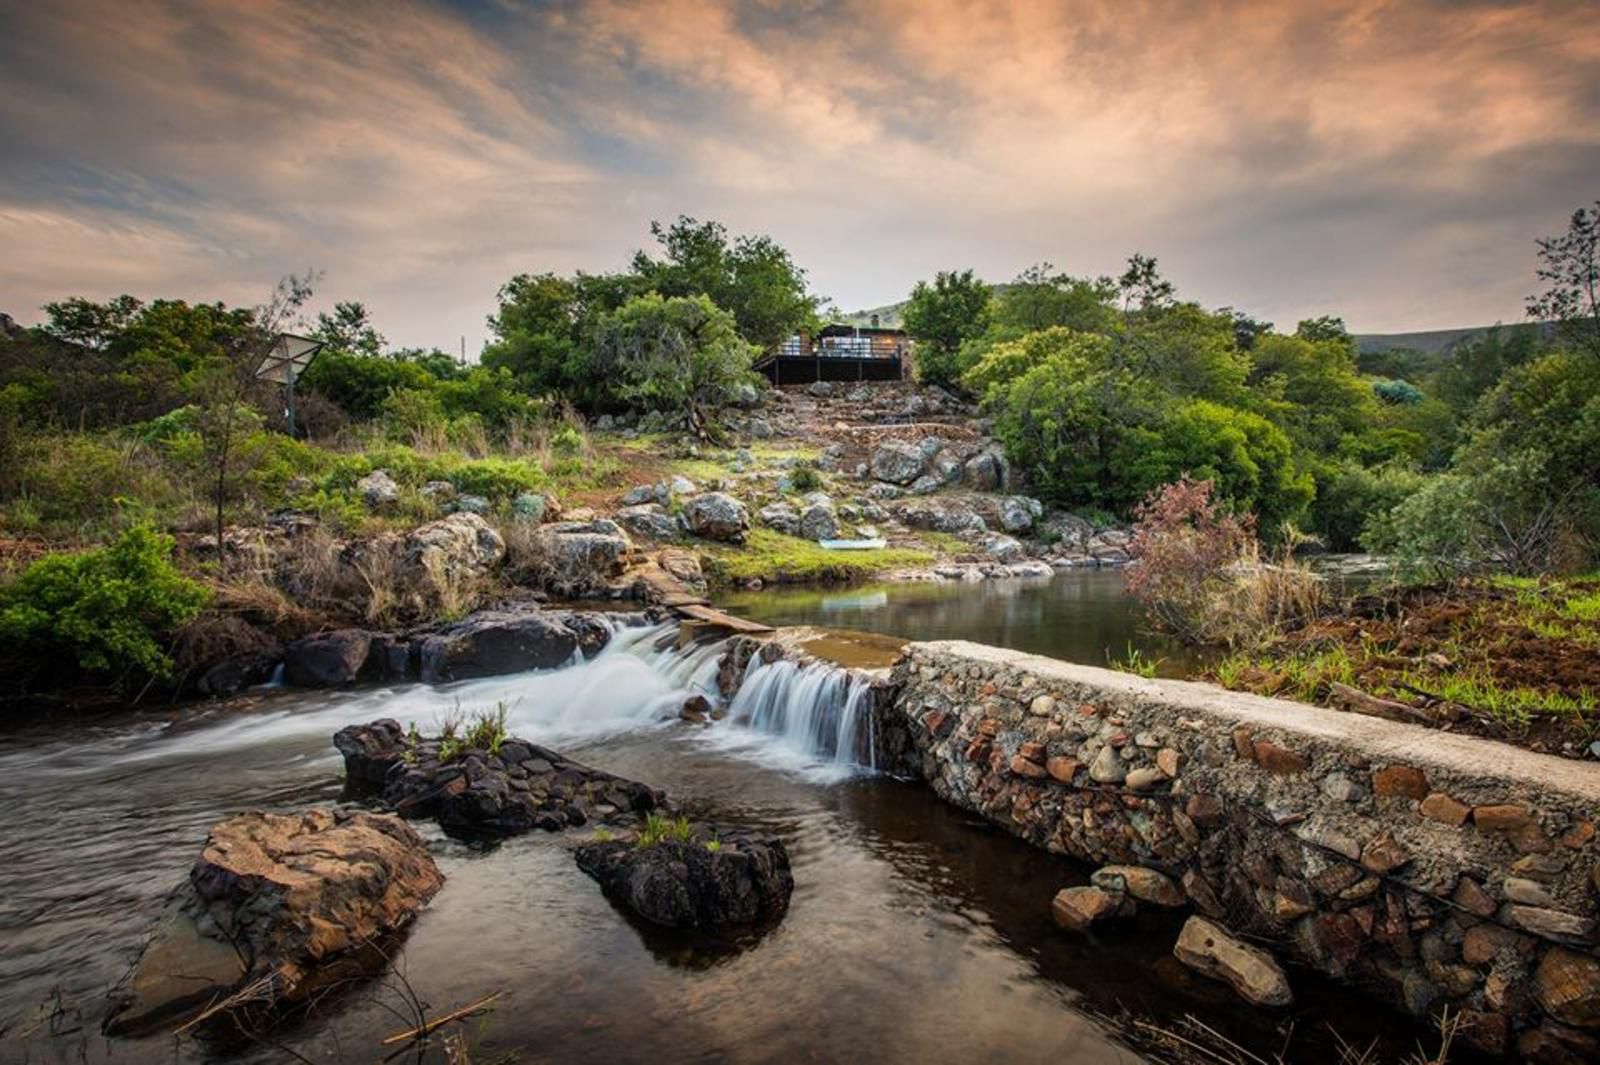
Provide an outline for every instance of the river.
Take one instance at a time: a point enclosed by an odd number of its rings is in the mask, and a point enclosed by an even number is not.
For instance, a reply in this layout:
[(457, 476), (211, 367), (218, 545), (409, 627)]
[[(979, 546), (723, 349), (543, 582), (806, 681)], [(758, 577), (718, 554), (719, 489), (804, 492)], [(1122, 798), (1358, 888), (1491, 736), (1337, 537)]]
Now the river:
[[(1086, 881), (1088, 868), (1035, 850), (938, 801), (923, 787), (863, 771), (837, 752), (820, 752), (792, 727), (775, 736), (732, 725), (687, 726), (674, 718), (686, 690), (708, 684), (715, 658), (658, 652), (654, 633), (633, 631), (584, 665), (437, 687), (413, 685), (331, 693), (264, 691), (234, 702), (130, 714), (100, 723), (44, 724), (0, 734), (0, 1028), (0, 1061), (285, 1060), (285, 1049), (260, 1045), (224, 1048), (184, 1039), (107, 1040), (97, 1035), (106, 992), (121, 976), (215, 820), (250, 807), (289, 808), (338, 800), (343, 767), (329, 740), (340, 726), (385, 715), (427, 726), (455, 709), (505, 703), (513, 733), (567, 750), (581, 761), (664, 788), (693, 815), (763, 826), (786, 839), (797, 885), (789, 913), (774, 929), (722, 939), (666, 933), (628, 921), (573, 864), (567, 839), (538, 832), (487, 850), (463, 846), (420, 824), (449, 880), (408, 935), (394, 966), (434, 1015), (500, 991), (495, 1011), (473, 1024), (479, 1061), (568, 1062), (965, 1061), (1128, 1063), (1145, 1060), (1120, 1038), (1131, 1020), (1168, 1024), (1192, 1012), (1269, 1059), (1291, 1028), (1306, 1061), (1331, 1060), (1326, 1020), (1354, 1039), (1382, 1035), (1409, 1049), (1411, 1028), (1304, 973), (1296, 973), (1297, 1007), (1284, 1016), (1244, 1008), (1218, 985), (1191, 975), (1169, 956), (1182, 917), (1152, 912), (1099, 936), (1069, 936), (1051, 924), (1048, 902), (1059, 887)], [(378, 1061), (380, 1038), (402, 1028), (400, 980), (390, 975), (328, 1002), (281, 1033), (284, 1045), (312, 1061)], [(1032, 587), (1015, 589), (1008, 609), (1001, 589), (964, 587), (1010, 619), (1003, 631), (959, 626), (960, 605), (899, 610), (903, 633), (1013, 638), (1032, 651), (1058, 647), (1044, 631), (1072, 632)], [(888, 607), (772, 595), (769, 616), (827, 612), (858, 628), (924, 592), (888, 593)], [(1104, 591), (1098, 577), (1054, 585), (1079, 604)], [(1134, 631), (1108, 625), (1101, 641), (1112, 647)]]

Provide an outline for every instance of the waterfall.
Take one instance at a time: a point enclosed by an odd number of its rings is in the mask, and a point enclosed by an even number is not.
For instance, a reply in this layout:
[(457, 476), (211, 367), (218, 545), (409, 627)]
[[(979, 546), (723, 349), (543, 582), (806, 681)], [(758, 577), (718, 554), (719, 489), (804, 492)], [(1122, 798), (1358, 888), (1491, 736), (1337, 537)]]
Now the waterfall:
[(872, 693), (870, 682), (860, 675), (826, 663), (814, 662), (802, 665), (784, 660), (766, 663), (753, 656), (729, 708), (728, 722), (777, 737), (793, 749), (837, 765), (876, 768), (876, 750), (870, 716)]

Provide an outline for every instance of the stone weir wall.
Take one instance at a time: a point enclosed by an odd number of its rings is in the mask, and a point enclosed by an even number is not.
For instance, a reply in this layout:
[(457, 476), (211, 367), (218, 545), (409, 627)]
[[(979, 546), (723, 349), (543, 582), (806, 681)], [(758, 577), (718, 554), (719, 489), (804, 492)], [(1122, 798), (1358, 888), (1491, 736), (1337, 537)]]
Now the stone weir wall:
[(1142, 865), (1177, 878), (1195, 908), (1242, 932), (1266, 936), (1281, 950), (1337, 978), (1380, 993), (1420, 1017), (1460, 1015), (1459, 1037), (1489, 1052), (1515, 1052), (1537, 1061), (1600, 1061), (1600, 968), (1595, 939), (1600, 887), (1600, 770), (1483, 740), (1176, 681), (1153, 680), (962, 642), (912, 644), (891, 675), (897, 694), (877, 702), (878, 748), (891, 770), (924, 778), (940, 796), (1045, 849), (1091, 862)]

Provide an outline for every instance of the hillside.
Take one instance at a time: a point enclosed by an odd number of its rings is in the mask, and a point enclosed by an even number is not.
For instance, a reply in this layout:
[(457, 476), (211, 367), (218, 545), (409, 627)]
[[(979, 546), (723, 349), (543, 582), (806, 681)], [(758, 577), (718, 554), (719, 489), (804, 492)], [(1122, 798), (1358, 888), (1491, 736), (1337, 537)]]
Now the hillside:
[[(1354, 334), (1361, 353), (1372, 354), (1395, 350), (1406, 350), (1432, 354), (1447, 354), (1461, 344), (1474, 340), (1486, 333), (1492, 326), (1485, 326), (1384, 334)], [(901, 326), (903, 313), (908, 301), (903, 301), (837, 316), (837, 320), (845, 324), (864, 327), (872, 324), (873, 317), (877, 316), (879, 325), (892, 328)], [(1511, 329), (1527, 323), (1495, 323)], [(1008, 287), (1004, 284), (993, 286), (998, 296)], [(1542, 328), (1549, 331), (1551, 323), (1543, 323)]]

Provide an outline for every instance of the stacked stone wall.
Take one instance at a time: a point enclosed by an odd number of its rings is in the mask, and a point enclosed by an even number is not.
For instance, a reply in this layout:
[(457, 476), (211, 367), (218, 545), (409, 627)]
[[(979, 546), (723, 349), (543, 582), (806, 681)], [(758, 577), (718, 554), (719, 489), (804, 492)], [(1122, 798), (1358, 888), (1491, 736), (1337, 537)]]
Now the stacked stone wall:
[(1600, 770), (1489, 741), (1175, 681), (1153, 680), (962, 642), (912, 644), (892, 674), (893, 697), (877, 701), (878, 750), (893, 771), (924, 778), (940, 796), (1047, 850), (1091, 862), (1139, 865), (1165, 872), (1182, 884), (1192, 907), (1242, 932), (1268, 937), (1285, 953), (1336, 978), (1376, 991), (1419, 1017), (1459, 1016), (1459, 1038), (1489, 1052), (1513, 1052), (1538, 1061), (1600, 1061), (1600, 966), (1595, 939), (1600, 887)]

